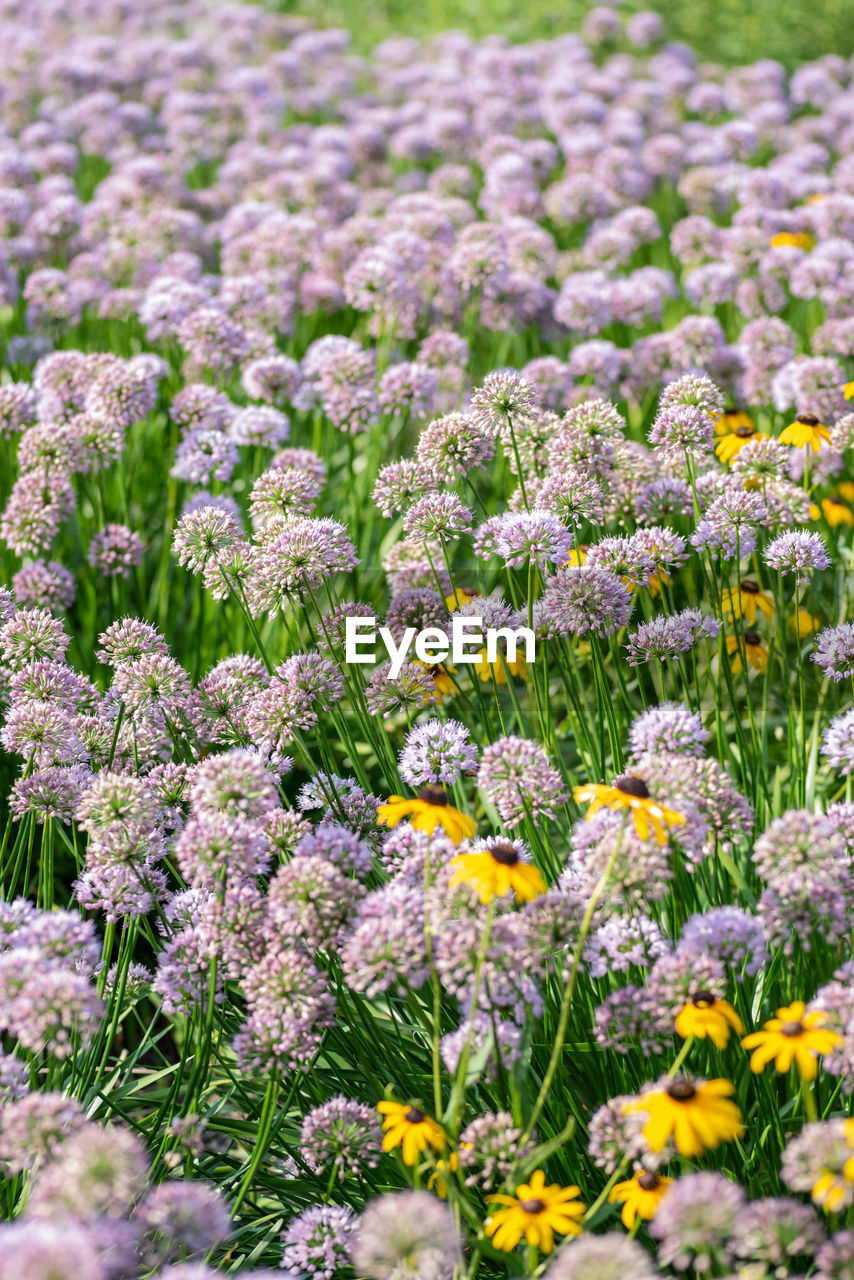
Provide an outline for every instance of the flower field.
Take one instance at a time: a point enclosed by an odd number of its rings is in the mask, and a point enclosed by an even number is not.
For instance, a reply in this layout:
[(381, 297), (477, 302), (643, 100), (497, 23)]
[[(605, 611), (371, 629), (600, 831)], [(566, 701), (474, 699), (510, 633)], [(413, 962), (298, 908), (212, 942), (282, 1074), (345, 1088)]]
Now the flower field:
[(347, 33), (259, 7), (9, 0), (0, 113), (0, 1280), (481, 1280), (542, 1276), (546, 1280), (852, 1280), (854, 1276), (854, 459), (854, 63), (832, 53), (788, 71), (770, 58), (723, 68), (668, 37), (656, 14), (592, 8), (575, 31), (524, 44), (451, 32), (353, 53)]

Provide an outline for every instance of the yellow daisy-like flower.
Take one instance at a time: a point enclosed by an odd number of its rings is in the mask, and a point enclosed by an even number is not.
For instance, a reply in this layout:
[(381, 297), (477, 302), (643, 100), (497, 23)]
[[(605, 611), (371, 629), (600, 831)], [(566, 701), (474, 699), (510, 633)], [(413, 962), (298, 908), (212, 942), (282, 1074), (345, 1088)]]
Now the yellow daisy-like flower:
[(823, 442), (830, 443), (830, 434), (828, 430), (814, 414), (799, 414), (795, 421), (787, 426), (780, 434), (779, 441), (784, 444), (788, 444), (798, 448), (810, 448), (817, 453)]
[(662, 1199), (673, 1182), (672, 1178), (644, 1170), (637, 1170), (631, 1179), (617, 1183), (612, 1189), (609, 1196), (609, 1203), (622, 1203), (621, 1218), (624, 1225), (629, 1231), (634, 1227), (636, 1217), (646, 1222), (653, 1218)]
[(516, 1186), (516, 1196), (496, 1194), (487, 1197), (487, 1202), (505, 1206), (491, 1213), (485, 1222), (484, 1229), (495, 1247), (504, 1252), (512, 1252), (524, 1237), (527, 1244), (547, 1254), (553, 1251), (555, 1235), (576, 1235), (581, 1233), (580, 1221), (585, 1211), (585, 1205), (578, 1200), (580, 1190), (576, 1185), (563, 1188), (556, 1184), (546, 1184), (544, 1172), (538, 1170), (532, 1174), (529, 1183)]
[(730, 416), (744, 419), (736, 425), (730, 427), (726, 433), (715, 431), (720, 436), (714, 450), (720, 462), (730, 464), (744, 446), (752, 440), (760, 438), (767, 438), (766, 433), (759, 433), (746, 414), (735, 413)]
[(475, 596), (475, 593), (465, 588), (457, 588), (453, 593), (445, 597), (445, 604), (449, 612), (453, 612), (462, 607), (470, 603)]
[[(768, 651), (761, 639), (759, 633), (753, 630), (747, 630), (742, 633), (743, 643), (748, 665), (760, 673), (766, 671)], [(738, 674), (743, 668), (743, 664), (741, 648), (737, 637), (729, 634), (726, 638), (726, 649), (731, 661), (731, 667), (734, 674)]]
[(821, 620), (819, 616), (811, 613), (807, 610), (803, 609), (799, 609), (796, 616), (793, 616), (790, 622), (790, 630), (795, 631), (801, 639), (815, 633), (821, 625)]
[(653, 832), (658, 843), (662, 845), (667, 842), (669, 826), (685, 824), (686, 819), (683, 815), (658, 803), (651, 797), (646, 782), (636, 774), (625, 774), (615, 779), (613, 785), (597, 784), (587, 784), (575, 787), (573, 793), (576, 804), (588, 804), (587, 820), (591, 819), (599, 809), (605, 807), (617, 810), (626, 809), (631, 810), (636, 832), (641, 840), (647, 840)]
[(753, 1049), (750, 1061), (751, 1070), (758, 1075), (773, 1060), (775, 1068), (779, 1073), (787, 1073), (793, 1061), (802, 1079), (813, 1080), (818, 1072), (818, 1057), (830, 1052), (842, 1043), (842, 1038), (835, 1032), (823, 1026), (825, 1015), (820, 1011), (806, 1013), (804, 1001), (796, 1001), (788, 1006), (778, 1009), (776, 1017), (766, 1022), (761, 1030), (750, 1034), (741, 1041), (745, 1049)]
[(656, 600), (661, 594), (662, 587), (670, 584), (672, 580), (671, 576), (661, 570), (651, 574), (648, 585), (651, 595)]
[(741, 1112), (729, 1096), (735, 1091), (732, 1082), (722, 1078), (706, 1081), (677, 1077), (625, 1104), (624, 1111), (627, 1115), (639, 1111), (649, 1116), (642, 1133), (653, 1152), (661, 1152), (672, 1137), (680, 1154), (691, 1157), (698, 1156), (744, 1134)]
[(692, 999), (678, 1014), (675, 1021), (675, 1030), (684, 1040), (690, 1037), (701, 1038), (710, 1038), (717, 1048), (722, 1049), (726, 1047), (732, 1030), (742, 1036), (744, 1032), (744, 1026), (737, 1012), (726, 1000), (716, 999), (710, 991), (700, 990), (694, 994)]
[(478, 893), (480, 901), (485, 904), (508, 893), (512, 888), (517, 902), (530, 901), (546, 892), (546, 886), (541, 874), (536, 866), (522, 859), (516, 846), (506, 841), (498, 841), (454, 857), (449, 864), (454, 870), (449, 882), (449, 888), (465, 883)]
[(715, 437), (725, 437), (734, 433), (741, 428), (747, 428), (754, 429), (753, 421), (745, 411), (735, 408), (728, 408), (718, 415), (712, 417)]
[(749, 579), (742, 579), (737, 590), (727, 586), (723, 594), (722, 608), (725, 616), (731, 620), (744, 619), (751, 628), (756, 622), (759, 611), (769, 620), (773, 617), (775, 610), (773, 598), (769, 593), (761, 589), (757, 583)]
[(770, 246), (775, 247), (787, 246), (802, 249), (807, 251), (811, 249), (814, 243), (814, 238), (809, 232), (803, 231), (796, 232), (782, 231), (772, 236), (769, 242)]
[(447, 1138), (440, 1125), (419, 1107), (390, 1101), (381, 1101), (376, 1108), (383, 1117), (382, 1126), (385, 1135), (382, 1142), (383, 1150), (388, 1152), (400, 1146), (404, 1163), (409, 1166), (416, 1166), (422, 1154), (430, 1148), (439, 1153), (444, 1152), (447, 1146)]
[(440, 825), (453, 843), (458, 844), (474, 835), (476, 828), (474, 820), (448, 804), (447, 796), (442, 786), (428, 786), (421, 788), (416, 797), (409, 798), (393, 795), (377, 809), (377, 824), (393, 827), (405, 819), (409, 819), (413, 827), (431, 834)]
[(846, 383), (843, 387), (843, 392), (844, 398), (849, 400), (854, 399), (854, 381)]
[(821, 500), (820, 504), (812, 503), (810, 509), (811, 519), (818, 520), (823, 516), (831, 527), (848, 526), (854, 526), (854, 514), (851, 509), (843, 499), (836, 495), (831, 495)]
[(851, 1186), (854, 1181), (854, 1120), (842, 1121), (843, 1140), (846, 1147), (852, 1149), (852, 1155), (847, 1160), (843, 1159), (844, 1151), (839, 1154), (839, 1163), (832, 1168), (826, 1167), (812, 1186), (811, 1193), (813, 1201), (827, 1212), (834, 1213), (850, 1204)]
[(446, 1199), (448, 1192), (448, 1181), (446, 1175), (455, 1172), (459, 1169), (459, 1157), (456, 1151), (448, 1156), (447, 1160), (441, 1159), (437, 1161), (435, 1171), (430, 1175), (427, 1185), (429, 1190), (434, 1190), (440, 1199)]
[(586, 561), (587, 555), (587, 545), (582, 545), (580, 549), (571, 551), (566, 561), (561, 564), (560, 568), (575, 567), (580, 567)]

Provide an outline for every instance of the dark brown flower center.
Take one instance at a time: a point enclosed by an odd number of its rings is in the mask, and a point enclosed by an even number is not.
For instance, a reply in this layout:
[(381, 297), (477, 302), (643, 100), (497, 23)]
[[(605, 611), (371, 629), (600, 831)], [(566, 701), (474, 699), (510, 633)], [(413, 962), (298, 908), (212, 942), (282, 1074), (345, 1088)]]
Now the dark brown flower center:
[(697, 1006), (703, 1008), (712, 1006), (715, 1002), (715, 998), (712, 992), (706, 989), (698, 990), (694, 995), (692, 1003)]
[(637, 775), (629, 774), (624, 774), (615, 779), (614, 784), (614, 788), (623, 793), (638, 798), (645, 799), (649, 798), (650, 794), (648, 787), (644, 780)]
[(637, 1182), (639, 1187), (646, 1191), (653, 1191), (659, 1186), (660, 1182), (659, 1176), (654, 1172), (642, 1172), (637, 1177)]
[(682, 1078), (672, 1081), (667, 1087), (666, 1092), (671, 1099), (678, 1102), (686, 1102), (694, 1098), (696, 1091), (694, 1084), (690, 1080)]
[(426, 1113), (418, 1107), (413, 1106), (408, 1108), (405, 1117), (406, 1121), (411, 1124), (416, 1125), (423, 1123), (426, 1117)]
[(436, 806), (445, 806), (448, 802), (444, 788), (440, 786), (425, 786), (418, 791), (418, 798), (427, 803)]
[(742, 439), (746, 439), (754, 434), (754, 427), (747, 425), (741, 425), (736, 427), (733, 434)]
[(802, 425), (815, 426), (820, 425), (820, 419), (813, 414), (809, 413), (798, 414), (796, 421)]
[(519, 861), (519, 854), (515, 847), (511, 844), (504, 842), (500, 842), (489, 846), (489, 852), (493, 859), (501, 865), (510, 866), (516, 865)]
[(544, 1210), (545, 1206), (544, 1202), (539, 1199), (519, 1200), (519, 1205), (523, 1212), (532, 1215), (540, 1214)]
[(844, 507), (846, 504), (843, 499), (835, 495), (830, 495), (825, 501), (831, 505), (836, 505)]
[(761, 638), (758, 632), (751, 630), (744, 631), (744, 640), (746, 645), (751, 646), (758, 646), (761, 642)]
[(797, 1037), (804, 1031), (803, 1022), (793, 1020), (782, 1023), (780, 1030), (781, 1034), (788, 1037)]
[(748, 579), (746, 579), (741, 581), (741, 592), (752, 595), (759, 593), (760, 589), (757, 583)]

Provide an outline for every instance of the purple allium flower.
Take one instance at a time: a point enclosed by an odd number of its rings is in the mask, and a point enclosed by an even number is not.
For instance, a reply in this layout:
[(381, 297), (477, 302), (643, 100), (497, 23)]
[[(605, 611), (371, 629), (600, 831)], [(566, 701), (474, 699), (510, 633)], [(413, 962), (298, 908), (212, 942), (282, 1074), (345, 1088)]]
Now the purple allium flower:
[(137, 1248), (147, 1267), (160, 1266), (172, 1262), (206, 1255), (230, 1235), (230, 1217), (227, 1207), (217, 1191), (206, 1183), (195, 1181), (165, 1181), (149, 1190), (133, 1216), (140, 1233)]
[(18, 1280), (25, 1275), (31, 1280), (53, 1280), (57, 1276), (72, 1274), (78, 1280), (104, 1280), (105, 1276), (97, 1235), (93, 1228), (65, 1217), (53, 1222), (29, 1217), (0, 1225), (0, 1280)]
[(647, 993), (656, 1022), (663, 1035), (672, 1032), (673, 1025), (680, 1010), (695, 997), (696, 992), (710, 992), (717, 999), (722, 997), (725, 987), (725, 973), (723, 964), (708, 953), (679, 950), (660, 956), (653, 966), (647, 981)]
[(363, 891), (359, 882), (351, 879), (331, 861), (317, 854), (303, 853), (277, 871), (270, 884), (267, 899), (268, 930), (273, 936), (302, 943), (310, 952), (335, 946), (344, 928), (354, 913)]
[(477, 748), (471, 744), (469, 730), (462, 724), (454, 720), (443, 722), (437, 719), (432, 719), (409, 730), (399, 763), (402, 778), (415, 788), (428, 784), (443, 784), (449, 787), (463, 775), (475, 772), (477, 765)]
[(28, 1205), (28, 1213), (40, 1218), (54, 1219), (59, 1216), (76, 1218), (84, 1221), (96, 1219), (102, 1215), (121, 1217), (129, 1212), (145, 1188), (148, 1169), (144, 1146), (140, 1138), (130, 1130), (119, 1126), (102, 1127), (94, 1123), (89, 1123), (64, 1142), (55, 1157), (39, 1171)]
[(396, 984), (416, 990), (424, 984), (430, 973), (424, 934), (424, 886), (411, 887), (403, 883), (395, 882), (371, 893), (360, 904), (354, 928), (343, 947), (341, 957), (347, 985), (372, 999)]
[(36, 560), (21, 568), (12, 578), (12, 586), (18, 606), (24, 608), (43, 608), (55, 613), (63, 613), (71, 608), (75, 599), (74, 576), (63, 566), (55, 561)]
[(433, 676), (428, 668), (416, 662), (404, 662), (396, 676), (391, 676), (391, 663), (382, 664), (374, 670), (365, 688), (365, 701), (368, 709), (372, 715), (388, 716), (402, 711), (411, 712), (439, 700)]
[(442, 543), (464, 536), (470, 532), (472, 524), (472, 513), (461, 501), (456, 494), (445, 492), (431, 492), (416, 500), (413, 506), (403, 514), (403, 525), (406, 535), (425, 541), (435, 540)]
[(259, 476), (253, 484), (250, 496), (250, 515), (256, 536), (263, 538), (281, 528), (290, 516), (309, 516), (316, 505), (323, 484), (307, 472), (294, 468), (273, 466)]
[(227, 811), (222, 812), (203, 810), (190, 818), (178, 836), (174, 851), (176, 862), (186, 882), (198, 885), (204, 885), (228, 875), (249, 878), (265, 874), (270, 864), (267, 842), (262, 833), (244, 819), (232, 817)]
[(252, 446), (261, 448), (274, 449), (284, 444), (289, 437), (290, 427), (288, 417), (279, 410), (269, 405), (255, 405), (239, 410), (233, 415), (228, 427), (229, 438), (238, 446)]
[(358, 1221), (355, 1237), (350, 1247), (353, 1264), (358, 1273), (372, 1280), (448, 1280), (460, 1259), (460, 1241), (452, 1213), (442, 1201), (426, 1192), (407, 1190), (383, 1195), (369, 1202)]
[(589, 899), (608, 865), (612, 864), (608, 883), (607, 905), (612, 910), (641, 912), (647, 909), (650, 901), (660, 901), (668, 891), (668, 885), (673, 877), (667, 845), (661, 846), (654, 840), (640, 841), (631, 825), (626, 825), (621, 815), (615, 811), (601, 809), (591, 819), (578, 821), (573, 828), (568, 865), (560, 880), (560, 887), (580, 893), (585, 900)]
[(602, 1048), (620, 1055), (639, 1052), (645, 1057), (662, 1053), (664, 1048), (664, 1039), (655, 1017), (655, 1005), (646, 991), (631, 983), (612, 991), (596, 1009), (594, 1032), (596, 1043)]
[(166, 643), (154, 625), (138, 618), (125, 617), (111, 624), (99, 637), (100, 648), (95, 652), (98, 660), (114, 668), (139, 659), (146, 655), (155, 654), (166, 655), (168, 651)]
[(311, 1171), (326, 1180), (334, 1170), (338, 1182), (350, 1178), (361, 1179), (378, 1165), (382, 1152), (382, 1133), (375, 1108), (351, 1100), (341, 1095), (335, 1095), (306, 1114), (302, 1123), (300, 1142), (302, 1156)]
[(854, 769), (854, 709), (834, 718), (825, 730), (822, 739), (822, 754), (834, 768), (838, 769), (843, 776), (849, 775)]
[(460, 1168), (466, 1172), (465, 1181), (467, 1186), (475, 1186), (484, 1191), (494, 1190), (510, 1176), (516, 1163), (532, 1152), (535, 1143), (530, 1139), (523, 1143), (523, 1130), (515, 1124), (509, 1112), (483, 1112), (474, 1118), (460, 1134), (459, 1149)]
[(475, 550), (478, 555), (498, 555), (508, 567), (521, 567), (531, 563), (543, 569), (552, 564), (565, 564), (575, 546), (572, 533), (557, 516), (545, 511), (535, 509), (530, 511), (506, 513), (487, 522), (489, 533), (483, 544), (479, 545), (480, 534), (487, 526), (482, 526), (475, 541)]
[(61, 662), (64, 658), (69, 639), (60, 620), (52, 616), (45, 608), (19, 608), (0, 627), (0, 654), (7, 665), (16, 671), (30, 663), (43, 660)]
[(291, 594), (314, 589), (337, 573), (350, 571), (358, 562), (353, 544), (345, 527), (334, 519), (295, 516), (286, 520), (263, 545), (258, 556), (257, 577), (253, 590), (255, 608), (263, 612), (272, 612), (288, 606)]
[(170, 473), (174, 478), (198, 485), (208, 485), (215, 480), (228, 482), (239, 460), (236, 443), (223, 431), (199, 429), (188, 435), (178, 446)]
[(290, 1222), (282, 1237), (283, 1245), (282, 1265), (293, 1269), (307, 1280), (331, 1280), (342, 1267), (347, 1265), (357, 1230), (356, 1216), (348, 1206), (316, 1205), (304, 1210)]
[(603, 491), (598, 482), (581, 468), (567, 468), (548, 473), (537, 496), (537, 505), (556, 515), (571, 528), (577, 528), (585, 521), (599, 524), (605, 517), (605, 507)]
[(825, 677), (837, 682), (854, 675), (854, 625), (846, 622), (836, 627), (828, 627), (819, 632), (816, 638), (816, 647), (810, 658), (824, 671)]
[(489, 801), (495, 805), (504, 824), (509, 827), (518, 826), (527, 816), (535, 821), (543, 818), (556, 819), (555, 806), (563, 805), (567, 797), (561, 776), (550, 764), (543, 748), (531, 740), (510, 735), (484, 747), (477, 777), (477, 785)]
[(585, 562), (585, 568), (607, 570), (619, 577), (628, 585), (636, 586), (647, 582), (656, 569), (655, 561), (642, 534), (636, 534), (627, 536), (609, 536), (590, 546)]
[(327, 992), (324, 977), (307, 956), (291, 948), (271, 944), (260, 960), (249, 969), (243, 980), (248, 1012), (247, 1020), (235, 1040), (235, 1050), (243, 1070), (254, 1072), (305, 1070), (311, 1057), (320, 1045), (323, 1032), (334, 1020), (335, 999)]
[(751, 555), (755, 547), (755, 527), (767, 522), (768, 514), (766, 505), (758, 494), (739, 488), (733, 487), (726, 489), (710, 502), (691, 539), (692, 545), (701, 550), (705, 549), (714, 559), (736, 557), (743, 559)]
[(733, 1252), (737, 1257), (785, 1271), (799, 1258), (812, 1259), (825, 1239), (822, 1226), (814, 1209), (789, 1197), (768, 1197), (754, 1200), (743, 1209), (736, 1222), (733, 1243)]
[(144, 546), (139, 534), (120, 524), (109, 524), (95, 535), (89, 545), (87, 557), (91, 566), (106, 577), (129, 577), (131, 569), (142, 564)]
[(428, 493), (435, 492), (438, 488), (435, 475), (419, 461), (406, 459), (385, 465), (377, 475), (372, 494), (375, 503), (381, 514), (387, 517), (403, 511)]
[(24, 1064), (8, 1055), (18, 1068), (24, 1067), (23, 1081), (19, 1069), (14, 1073), (11, 1096), (6, 1097), (0, 1119), (0, 1159), (10, 1175), (30, 1169), (35, 1165), (55, 1156), (63, 1143), (86, 1126), (87, 1121), (81, 1105), (74, 1099), (52, 1091), (27, 1093), (29, 1074)]
[(471, 413), (476, 425), (488, 434), (504, 436), (537, 407), (533, 389), (530, 383), (512, 371), (498, 371), (487, 375), (482, 385), (474, 391), (471, 401)]
[[(544, 1274), (544, 1280), (637, 1280), (656, 1280), (659, 1275), (648, 1252), (634, 1240), (616, 1232), (607, 1232), (600, 1235), (586, 1235), (570, 1240), (560, 1248)], [(657, 15), (638, 13), (628, 19), (628, 27), (638, 18)]]
[(49, 963), (37, 947), (19, 947), (0, 955), (0, 1002), (4, 1029), (17, 1038), (21, 1047), (37, 1054), (47, 1049), (56, 1059), (66, 1058), (78, 1049), (85, 1050), (96, 1034), (103, 1011), (103, 1004), (86, 977), (58, 963)]
[(634, 666), (656, 659), (660, 661), (675, 659), (692, 649), (701, 639), (715, 639), (720, 631), (720, 623), (709, 615), (705, 615), (699, 610), (690, 608), (674, 615), (658, 615), (649, 622), (641, 624), (630, 636), (626, 647), (629, 664)]
[(668, 753), (701, 757), (710, 734), (703, 728), (700, 716), (681, 703), (668, 702), (649, 709), (635, 718), (630, 729), (630, 743), (633, 757), (638, 757), (650, 753)]
[(538, 615), (540, 625), (545, 634), (564, 634), (585, 635), (591, 632), (601, 636), (608, 636), (624, 627), (628, 622), (632, 607), (632, 595), (619, 577), (607, 570), (584, 565), (560, 570), (549, 582), (541, 599)]
[(188, 799), (194, 811), (218, 812), (251, 821), (261, 819), (278, 805), (279, 799), (274, 778), (260, 757), (251, 750), (235, 748), (220, 754), (210, 756), (193, 767), (189, 775)]
[(600, 978), (608, 973), (626, 972), (632, 965), (646, 967), (656, 958), (667, 951), (667, 944), (656, 923), (647, 916), (639, 915), (613, 916), (598, 928), (590, 937), (585, 954), (591, 977)]
[(803, 531), (790, 531), (778, 535), (766, 547), (764, 553), (765, 562), (784, 576), (794, 572), (799, 588), (808, 585), (812, 572), (830, 567), (831, 562), (824, 542), (820, 535)]
[(712, 1266), (724, 1266), (732, 1259), (732, 1237), (746, 1204), (745, 1194), (742, 1188), (721, 1174), (701, 1171), (676, 1180), (662, 1200), (650, 1225), (651, 1233), (659, 1243), (658, 1255), (661, 1262), (683, 1271), (691, 1266), (702, 1269)]
[(241, 372), (241, 383), (248, 396), (252, 399), (276, 406), (293, 399), (302, 382), (302, 376), (298, 362), (288, 356), (277, 354), (252, 360), (244, 366)]
[(766, 959), (767, 951), (761, 922), (754, 916), (735, 906), (712, 907), (705, 912), (691, 915), (683, 927), (677, 951), (710, 955), (734, 971), (739, 978), (742, 974), (752, 976), (760, 971)]
[(485, 466), (495, 455), (495, 442), (493, 436), (480, 425), (472, 414), (451, 413), (428, 424), (421, 433), (416, 448), (416, 459), (427, 475), (434, 476), (446, 483), (454, 483), (470, 474), (476, 468)]
[(436, 373), (429, 365), (417, 361), (408, 363), (404, 361), (388, 367), (380, 379), (378, 391), (379, 403), (387, 413), (406, 414), (417, 418), (434, 411), (439, 385)]
[(815, 1254), (815, 1261), (817, 1269), (814, 1273), (815, 1280), (846, 1280), (846, 1272), (850, 1274), (854, 1261), (854, 1231), (844, 1229), (837, 1232), (828, 1240), (819, 1246)]

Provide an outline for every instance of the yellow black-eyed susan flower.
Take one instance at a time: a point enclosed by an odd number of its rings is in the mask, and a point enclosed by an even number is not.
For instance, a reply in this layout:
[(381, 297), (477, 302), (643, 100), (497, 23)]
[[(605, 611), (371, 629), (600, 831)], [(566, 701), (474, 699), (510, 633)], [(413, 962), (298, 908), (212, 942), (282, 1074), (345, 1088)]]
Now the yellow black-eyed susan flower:
[(474, 820), (450, 805), (444, 787), (431, 785), (421, 788), (416, 797), (409, 798), (393, 795), (377, 809), (377, 823), (391, 827), (408, 818), (414, 828), (430, 833), (439, 825), (456, 845), (472, 837), (476, 829)]
[(576, 803), (589, 805), (587, 819), (592, 818), (599, 809), (605, 807), (617, 810), (626, 809), (631, 811), (636, 831), (640, 839), (648, 839), (653, 832), (658, 844), (665, 844), (670, 826), (685, 824), (685, 816), (657, 802), (651, 795), (644, 779), (635, 774), (624, 774), (615, 779), (613, 784), (587, 784), (575, 787), (573, 793)]
[[(745, 630), (742, 634), (743, 646), (748, 665), (760, 673), (766, 671), (768, 652), (758, 632), (751, 630)], [(726, 638), (726, 649), (731, 661), (731, 667), (734, 674), (738, 674), (744, 667), (740, 643), (737, 636), (729, 634)]]
[(675, 1030), (684, 1040), (690, 1037), (701, 1038), (709, 1038), (720, 1049), (726, 1048), (732, 1030), (741, 1036), (745, 1032), (741, 1019), (731, 1004), (725, 1000), (716, 998), (710, 991), (700, 990), (694, 994), (691, 1000), (682, 1009), (675, 1019)]
[(786, 1073), (794, 1062), (802, 1079), (811, 1080), (817, 1076), (819, 1056), (827, 1053), (842, 1043), (841, 1036), (823, 1025), (826, 1016), (820, 1011), (806, 1012), (804, 1001), (796, 1001), (777, 1010), (776, 1017), (766, 1022), (761, 1030), (750, 1034), (742, 1040), (743, 1048), (753, 1051), (750, 1061), (751, 1070), (758, 1075), (772, 1060), (778, 1073)]
[(742, 579), (737, 588), (726, 587), (723, 594), (722, 607), (724, 615), (732, 620), (744, 619), (749, 627), (755, 625), (759, 611), (769, 620), (774, 616), (775, 606), (772, 596), (751, 579)]
[(828, 430), (815, 415), (807, 413), (799, 414), (797, 418), (782, 431), (779, 437), (780, 443), (791, 445), (798, 448), (810, 448), (817, 453), (823, 443), (830, 443), (830, 434)]
[(651, 1151), (662, 1151), (672, 1137), (679, 1154), (691, 1157), (698, 1156), (740, 1136), (744, 1131), (741, 1114), (730, 1096), (734, 1091), (733, 1083), (723, 1078), (706, 1081), (679, 1077), (665, 1082), (624, 1105), (626, 1114), (645, 1113), (648, 1118), (642, 1131)]
[(648, 1170), (637, 1170), (631, 1179), (619, 1182), (612, 1189), (609, 1196), (610, 1203), (622, 1203), (621, 1218), (624, 1225), (629, 1231), (634, 1227), (636, 1217), (646, 1222), (653, 1218), (662, 1199), (673, 1182), (672, 1178)]
[(487, 1197), (487, 1202), (503, 1206), (491, 1213), (484, 1224), (484, 1229), (496, 1248), (505, 1252), (512, 1252), (523, 1238), (531, 1246), (546, 1254), (553, 1251), (555, 1235), (578, 1235), (581, 1231), (580, 1221), (586, 1208), (578, 1199), (581, 1190), (576, 1186), (562, 1187), (556, 1184), (546, 1184), (543, 1172), (538, 1170), (532, 1174), (528, 1183), (517, 1186), (515, 1196), (496, 1194)]
[(419, 1107), (392, 1101), (381, 1101), (376, 1108), (383, 1117), (382, 1126), (384, 1131), (383, 1150), (388, 1152), (400, 1146), (403, 1160), (406, 1165), (415, 1166), (422, 1154), (430, 1148), (438, 1153), (443, 1153), (447, 1146), (447, 1138), (440, 1125)]
[(522, 858), (517, 843), (500, 841), (485, 842), (468, 852), (457, 855), (449, 864), (453, 871), (448, 887), (466, 883), (476, 891), (482, 903), (487, 903), (512, 891), (519, 902), (529, 901), (546, 892), (546, 887), (541, 874), (536, 866)]

